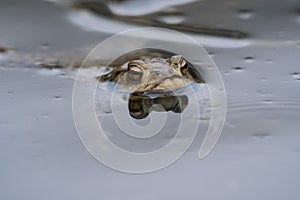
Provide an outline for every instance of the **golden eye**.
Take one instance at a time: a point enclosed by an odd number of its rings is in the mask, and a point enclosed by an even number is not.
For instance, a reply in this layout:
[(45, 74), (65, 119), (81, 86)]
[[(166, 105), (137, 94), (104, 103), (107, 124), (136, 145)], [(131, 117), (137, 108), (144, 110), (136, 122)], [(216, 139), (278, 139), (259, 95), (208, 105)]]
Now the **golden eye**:
[(170, 61), (173, 66), (173, 67), (178, 68), (180, 68), (180, 70), (183, 76), (184, 75), (187, 73), (188, 69), (188, 64), (186, 60), (184, 59), (182, 55), (173, 55), (170, 59)]
[(132, 82), (133, 83), (140, 83), (142, 79), (143, 75), (143, 71), (142, 68), (134, 64), (129, 64), (128, 66), (128, 70), (127, 74), (128, 80)]
[(186, 60), (182, 59), (182, 61), (180, 63), (180, 69), (182, 74), (185, 75), (188, 71), (188, 62), (187, 64)]

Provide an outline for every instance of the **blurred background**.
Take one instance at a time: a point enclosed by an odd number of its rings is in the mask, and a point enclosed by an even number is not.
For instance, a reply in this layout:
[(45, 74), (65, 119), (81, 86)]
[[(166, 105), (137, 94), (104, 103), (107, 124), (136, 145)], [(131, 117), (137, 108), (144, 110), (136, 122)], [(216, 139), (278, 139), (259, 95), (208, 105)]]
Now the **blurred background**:
[[(300, 87), (300, 4), (299, 0), (255, 0), (249, 1), (227, 0), (222, 1), (212, 0), (113, 0), (84, 1), (68, 0), (0, 0), (0, 199), (149, 199), (277, 199), (298, 200), (300, 196), (300, 136), (299, 131)], [(197, 138), (186, 154), (171, 166), (154, 173), (135, 175), (118, 172), (106, 167), (93, 158), (81, 144), (74, 125), (72, 113), (72, 98), (73, 76), (78, 65), (91, 49), (100, 42), (119, 32), (146, 26), (163, 27), (179, 31), (191, 37), (204, 46), (220, 70), (225, 85), (227, 96), (227, 118), (220, 140), (209, 156), (202, 160), (197, 157), (201, 137)]]

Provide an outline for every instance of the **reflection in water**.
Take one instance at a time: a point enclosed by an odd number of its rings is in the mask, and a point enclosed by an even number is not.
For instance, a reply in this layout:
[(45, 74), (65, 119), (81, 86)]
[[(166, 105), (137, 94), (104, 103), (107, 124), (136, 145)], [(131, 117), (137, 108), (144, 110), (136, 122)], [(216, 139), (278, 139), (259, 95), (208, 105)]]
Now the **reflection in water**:
[(163, 112), (172, 111), (175, 113), (180, 113), (184, 111), (188, 104), (188, 97), (185, 95), (179, 95), (163, 94), (163, 95), (152, 98), (144, 94), (136, 93), (132, 93), (129, 98), (128, 104), (129, 112), (130, 116), (136, 119), (143, 119), (147, 117), (151, 111)]
[(142, 15), (138, 16), (128, 16), (118, 15), (112, 12), (110, 8), (106, 4), (99, 2), (79, 2), (72, 5), (72, 8), (80, 10), (87, 10), (104, 17), (122, 22), (128, 23), (139, 24), (145, 26), (161, 27), (181, 31), (192, 33), (199, 34), (214, 36), (229, 38), (243, 39), (248, 37), (248, 34), (237, 30), (221, 29), (217, 28), (205, 27), (201, 27), (183, 23), (167, 23), (167, 21), (160, 19), (170, 15), (173, 16), (177, 16), (181, 14), (177, 12), (167, 12), (161, 11), (149, 14)]
[(154, 0), (148, 1), (150, 0), (111, 0), (108, 2), (108, 6), (113, 13), (117, 15), (128, 16), (139, 16), (156, 12), (169, 9), (172, 7), (181, 5), (185, 5), (192, 2), (199, 1), (197, 0), (174, 0), (170, 1)]

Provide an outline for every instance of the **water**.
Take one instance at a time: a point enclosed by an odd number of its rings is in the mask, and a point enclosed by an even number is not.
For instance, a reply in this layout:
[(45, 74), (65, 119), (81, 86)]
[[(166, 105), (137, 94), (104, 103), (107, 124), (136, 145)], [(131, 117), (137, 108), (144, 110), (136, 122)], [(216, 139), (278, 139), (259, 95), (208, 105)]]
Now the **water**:
[[(299, 1), (293, 0), (286, 2), (268, 0), (259, 2), (249, 1), (174, 1), (174, 3), (167, 1), (114, 1), (106, 5), (113, 14), (107, 17), (95, 14), (88, 9), (70, 9), (74, 1), (32, 1), (5, 1), (0, 3), (0, 25), (5, 28), (0, 29), (0, 161), (0, 199), (67, 199), (74, 198), (97, 199), (101, 198), (118, 199), (180, 199), (185, 198), (222, 199), (299, 199), (299, 156), (300, 152), (299, 143), (299, 86), (300, 82), (299, 67)], [(182, 158), (166, 169), (154, 173), (139, 175), (120, 173), (104, 166), (94, 159), (85, 149), (79, 139), (74, 125), (72, 113), (72, 89), (77, 66), (84, 56), (100, 41), (120, 31), (150, 25), (170, 28), (183, 32), (201, 43), (212, 56), (220, 71), (225, 85), (227, 100), (227, 117), (221, 137), (216, 146), (205, 160), (198, 160), (197, 155), (204, 134), (199, 134), (192, 145)], [(114, 142), (130, 150), (137, 150), (143, 151), (159, 147), (167, 143), (174, 135), (167, 135), (154, 146), (141, 142), (136, 147), (130, 137), (119, 139), (118, 135), (111, 133)], [(203, 133), (207, 128), (209, 117), (203, 116), (194, 116), (200, 123), (199, 133)], [(107, 106), (104, 111), (108, 116), (112, 110)], [(143, 20), (137, 23), (136, 17)], [(140, 4), (146, 4), (140, 10)]]
[(254, 13), (253, 15), (253, 11), (246, 9), (240, 9), (242, 10), (238, 10), (238, 17), (244, 20), (247, 20), (253, 17)]

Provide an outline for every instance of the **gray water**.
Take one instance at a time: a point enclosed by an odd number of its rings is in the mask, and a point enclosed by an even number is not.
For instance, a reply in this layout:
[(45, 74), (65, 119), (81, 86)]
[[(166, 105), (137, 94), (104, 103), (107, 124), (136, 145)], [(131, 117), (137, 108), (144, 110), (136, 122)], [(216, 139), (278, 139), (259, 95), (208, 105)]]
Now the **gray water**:
[[(78, 6), (73, 10), (74, 1), (13, 1), (0, 1), (0, 193), (0, 199), (170, 199), (283, 199), (296, 200), (300, 198), (300, 172), (299, 98), (300, 71), (299, 64), (300, 42), (300, 2), (295, 0), (283, 1), (266, 0), (262, 1), (173, 1), (121, 1), (117, 4), (100, 0), (100, 12), (110, 9), (110, 13), (105, 16), (91, 11), (88, 6)], [(76, 131), (72, 114), (72, 92), (75, 70), (71, 65), (77, 65), (95, 45), (113, 34), (132, 28), (145, 26), (154, 26), (165, 27), (183, 32), (202, 44), (212, 57), (219, 69), (225, 84), (227, 99), (227, 118), (221, 137), (212, 152), (203, 161), (197, 158), (198, 151), (204, 135), (199, 134), (189, 150), (177, 161), (169, 167), (153, 173), (137, 175), (122, 173), (104, 166), (90, 155), (81, 143)], [(204, 128), (207, 124), (207, 120), (200, 120)], [(41, 63), (48, 63), (47, 67), (41, 67)], [(49, 65), (50, 60), (59, 65)]]

